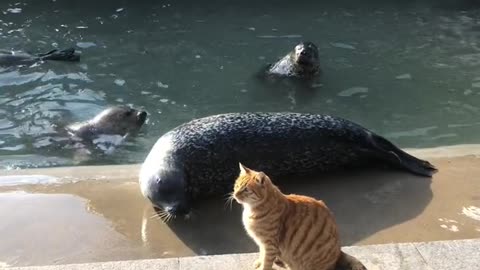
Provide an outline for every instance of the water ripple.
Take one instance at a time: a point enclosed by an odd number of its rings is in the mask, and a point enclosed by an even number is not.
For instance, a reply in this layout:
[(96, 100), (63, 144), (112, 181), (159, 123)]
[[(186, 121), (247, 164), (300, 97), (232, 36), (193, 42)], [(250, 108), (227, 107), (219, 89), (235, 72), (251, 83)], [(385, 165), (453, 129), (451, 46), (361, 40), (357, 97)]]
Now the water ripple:
[(1, 73), (0, 74), (0, 87), (17, 85), (21, 85), (29, 83), (37, 80), (41, 78), (44, 74), (45, 73), (35, 72), (31, 73), (22, 75), (19, 71), (11, 71), (13, 72)]

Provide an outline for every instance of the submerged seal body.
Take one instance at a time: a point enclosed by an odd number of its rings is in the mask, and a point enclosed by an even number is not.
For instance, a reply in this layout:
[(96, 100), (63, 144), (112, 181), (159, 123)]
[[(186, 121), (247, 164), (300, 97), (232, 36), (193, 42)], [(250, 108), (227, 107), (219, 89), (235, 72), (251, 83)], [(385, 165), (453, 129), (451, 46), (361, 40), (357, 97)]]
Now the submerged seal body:
[(25, 65), (29, 65), (33, 64), (37, 62), (49, 60), (62, 61), (76, 62), (80, 60), (80, 55), (76, 53), (74, 48), (69, 48), (64, 50), (53, 50), (49, 52), (35, 55), (24, 52), (16, 51), (0, 50), (0, 66), (6, 67), (7, 66)]
[(200, 118), (181, 125), (161, 136), (153, 147), (142, 165), (139, 176), (140, 187), (143, 195), (151, 201), (153, 205), (173, 215), (188, 215), (193, 201), (205, 197), (224, 194), (230, 191), (239, 172), (238, 162), (256, 170), (263, 171), (274, 178), (283, 176), (309, 174), (334, 170), (348, 166), (359, 165), (372, 160), (391, 164), (416, 174), (430, 176), (437, 170), (429, 162), (418, 159), (401, 150), (384, 138), (348, 120), (326, 115), (279, 112), (277, 113), (229, 113)]
[(268, 66), (267, 69), (267, 75), (271, 75), (283, 77), (293, 77), (311, 79), (320, 73), (319, 51), (317, 47), (314, 43), (306, 41), (308, 42), (302, 42), (296, 45), (293, 51), (292, 51), (275, 63)]

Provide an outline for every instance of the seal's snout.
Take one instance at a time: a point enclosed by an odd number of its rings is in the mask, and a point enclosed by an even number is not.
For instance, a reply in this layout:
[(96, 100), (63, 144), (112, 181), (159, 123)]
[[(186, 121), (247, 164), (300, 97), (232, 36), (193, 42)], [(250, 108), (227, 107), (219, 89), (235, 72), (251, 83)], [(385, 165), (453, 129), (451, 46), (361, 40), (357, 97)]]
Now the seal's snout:
[(142, 112), (138, 112), (137, 115), (138, 120), (142, 125), (145, 122), (147, 117), (147, 113), (144, 111), (140, 111)]
[(187, 206), (178, 203), (173, 205), (165, 207), (165, 211), (170, 214), (176, 216), (187, 216), (190, 214), (190, 210)]

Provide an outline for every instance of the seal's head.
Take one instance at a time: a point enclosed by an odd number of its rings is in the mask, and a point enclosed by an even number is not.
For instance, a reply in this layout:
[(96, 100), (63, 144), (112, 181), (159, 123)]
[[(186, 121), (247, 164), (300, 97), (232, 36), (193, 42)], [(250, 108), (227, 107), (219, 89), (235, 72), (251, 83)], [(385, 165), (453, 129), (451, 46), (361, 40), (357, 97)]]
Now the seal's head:
[(307, 41), (296, 45), (293, 54), (294, 60), (297, 64), (301, 65), (310, 66), (319, 66), (319, 52), (317, 47), (314, 43)]
[(188, 217), (191, 211), (191, 201), (186, 176), (183, 171), (181, 166), (172, 161), (169, 157), (172, 149), (172, 141), (170, 135), (165, 133), (157, 142), (154, 146), (142, 165), (139, 176), (139, 181), (142, 194), (146, 198), (166, 217)]
[(87, 139), (101, 135), (118, 135), (120, 136), (133, 135), (137, 133), (146, 121), (147, 115), (146, 111), (141, 111), (125, 106), (114, 106), (116, 107), (111, 107), (104, 110), (92, 119), (85, 122), (77, 123), (72, 125), (67, 128), (70, 132), (79, 137)]
[(130, 134), (137, 133), (142, 126), (146, 120), (147, 114), (145, 111), (141, 111), (128, 107), (120, 106), (109, 108), (103, 111), (91, 120), (89, 122), (96, 127), (98, 131), (104, 134), (112, 134), (125, 135)]

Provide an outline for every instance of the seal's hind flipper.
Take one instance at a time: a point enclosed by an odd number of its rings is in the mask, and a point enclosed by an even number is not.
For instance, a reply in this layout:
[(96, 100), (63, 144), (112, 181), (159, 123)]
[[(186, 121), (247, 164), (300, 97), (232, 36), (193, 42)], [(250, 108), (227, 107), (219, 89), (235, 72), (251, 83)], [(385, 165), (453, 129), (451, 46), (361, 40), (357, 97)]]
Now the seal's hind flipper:
[(419, 159), (411, 155), (400, 149), (386, 139), (376, 134), (370, 133), (371, 142), (376, 148), (382, 152), (385, 157), (393, 163), (413, 173), (418, 175), (430, 177), (439, 170), (429, 162), (424, 160)]
[(80, 56), (79, 55), (75, 53), (75, 49), (73, 48), (67, 48), (67, 49), (59, 51), (57, 50), (53, 50), (49, 52), (42, 55), (39, 55), (42, 60), (49, 60), (62, 61), (66, 61), (75, 62), (80, 60)]
[(37, 55), (40, 57), (42, 57), (50, 55), (58, 51), (57, 49), (54, 49), (46, 53), (40, 54)]

